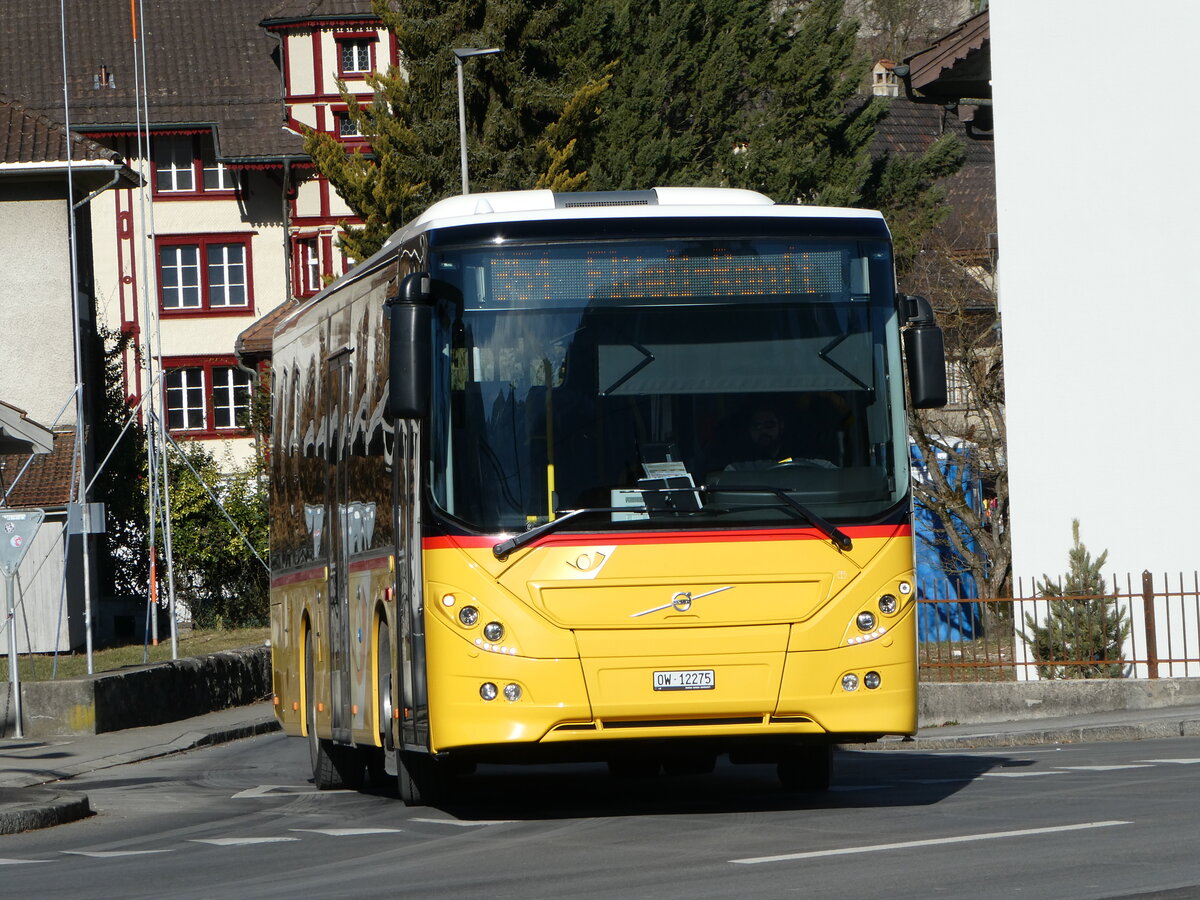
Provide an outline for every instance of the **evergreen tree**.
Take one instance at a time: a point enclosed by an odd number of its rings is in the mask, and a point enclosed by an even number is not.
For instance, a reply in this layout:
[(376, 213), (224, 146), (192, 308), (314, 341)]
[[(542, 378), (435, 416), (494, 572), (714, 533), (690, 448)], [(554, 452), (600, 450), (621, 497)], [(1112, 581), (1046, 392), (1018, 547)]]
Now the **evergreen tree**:
[(97, 465), (104, 464), (96, 474), (91, 500), (105, 504), (106, 531), (98, 538), (101, 591), (104, 596), (145, 596), (149, 565), (147, 549), (148, 519), (146, 492), (146, 435), (138, 415), (130, 408), (124, 389), (123, 359), (131, 341), (130, 336), (101, 328), (97, 340), (102, 346), (103, 383), (104, 389), (94, 426), (95, 432)]
[(590, 41), (579, 37), (579, 53), (593, 69), (608, 62), (618, 65), (590, 161), (593, 188), (630, 189), (666, 185), (704, 185), (741, 187), (763, 192), (778, 202), (878, 208), (885, 212), (895, 239), (898, 267), (903, 273), (916, 255), (922, 237), (947, 214), (936, 180), (961, 168), (966, 152), (957, 137), (943, 138), (922, 155), (872, 156), (871, 145), (889, 101), (859, 95), (870, 61), (856, 50), (857, 24), (845, 17), (842, 0), (652, 0), (634, 5), (624, 0), (600, 0), (577, 26), (593, 35)]
[(1038, 594), (1051, 599), (1046, 620), (1040, 625), (1032, 614), (1025, 614), (1026, 638), (1041, 678), (1084, 678), (1121, 677), (1123, 673), (1123, 644), (1130, 632), (1130, 623), (1126, 612), (1120, 608), (1114, 595), (1108, 595), (1102, 568), (1107, 559), (1107, 550), (1094, 560), (1080, 540), (1078, 519), (1072, 521), (1073, 546), (1068, 555), (1069, 571), (1056, 582), (1046, 575), (1037, 586)]
[(478, 191), (546, 187), (575, 190), (586, 182), (586, 171), (579, 166), (577, 146), (593, 125), (608, 77), (602, 69), (593, 75), (582, 70), (577, 59), (566, 55), (559, 35), (568, 27), (571, 5), (547, 0), (505, 0), (501, 2), (412, 0), (396, 7), (387, 0), (375, 0), (374, 10), (398, 39), (402, 64), (367, 78), (374, 95), (361, 104), (342, 87), (349, 115), (372, 146), (369, 154), (345, 152), (344, 146), (331, 135), (309, 132), (305, 146), (317, 166), (365, 224), (362, 229), (347, 229), (342, 247), (358, 260), (373, 254), (393, 230), (434, 201), (458, 193), (461, 187), (456, 74), (452, 47), (502, 48), (503, 54), (466, 61), (463, 73), (471, 188)]

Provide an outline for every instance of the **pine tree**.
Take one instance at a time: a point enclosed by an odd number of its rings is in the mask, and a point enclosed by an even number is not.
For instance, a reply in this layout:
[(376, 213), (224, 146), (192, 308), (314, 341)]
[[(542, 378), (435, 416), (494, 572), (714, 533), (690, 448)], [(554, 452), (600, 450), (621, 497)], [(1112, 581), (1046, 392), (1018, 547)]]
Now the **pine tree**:
[(596, 189), (633, 189), (664, 185), (736, 186), (763, 192), (778, 202), (878, 208), (885, 212), (895, 240), (898, 268), (903, 272), (915, 256), (922, 237), (947, 213), (935, 180), (959, 170), (966, 156), (959, 139), (947, 136), (921, 155), (873, 157), (870, 151), (877, 128), (889, 110), (887, 100), (858, 95), (870, 62), (856, 50), (857, 24), (845, 17), (842, 0), (651, 0), (635, 4), (622, 0), (598, 0), (578, 27), (594, 36), (577, 50), (593, 69), (609, 62), (617, 66), (589, 168)]
[(304, 145), (316, 165), (365, 224), (362, 228), (346, 228), (341, 245), (356, 260), (370, 256), (396, 228), (436, 200), (460, 192), (460, 174), (456, 71), (452, 47), (501, 47), (503, 54), (468, 61), (464, 67), (464, 92), (472, 190), (508, 190), (544, 186), (575, 190), (587, 182), (577, 149), (598, 116), (598, 101), (608, 83), (607, 72), (588, 73), (566, 55), (557, 38), (569, 23), (570, 5), (547, 0), (455, 1), (409, 0), (397, 8), (387, 0), (375, 0), (374, 11), (397, 37), (403, 64), (367, 78), (374, 94), (361, 102), (343, 88), (348, 114), (371, 145), (370, 153), (349, 153), (333, 136), (310, 131)]
[(1127, 612), (1120, 608), (1114, 595), (1108, 594), (1101, 570), (1107, 559), (1107, 550), (1094, 560), (1079, 538), (1079, 521), (1072, 521), (1073, 546), (1068, 555), (1069, 571), (1056, 582), (1046, 575), (1036, 588), (1042, 597), (1062, 599), (1050, 600), (1048, 615), (1040, 625), (1030, 613), (1025, 615), (1026, 637), (1041, 679), (1121, 677), (1123, 673), (1123, 643), (1131, 631)]

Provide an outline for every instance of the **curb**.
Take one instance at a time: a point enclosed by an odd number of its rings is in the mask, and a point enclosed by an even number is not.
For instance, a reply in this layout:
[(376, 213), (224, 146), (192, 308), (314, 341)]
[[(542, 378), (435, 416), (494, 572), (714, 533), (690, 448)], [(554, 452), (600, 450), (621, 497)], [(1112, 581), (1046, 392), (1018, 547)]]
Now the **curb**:
[(1004, 732), (985, 732), (938, 737), (935, 729), (910, 739), (905, 738), (887, 739), (871, 744), (842, 745), (847, 749), (863, 749), (917, 751), (968, 749), (1008, 748), (1032, 745), (1069, 744), (1088, 742), (1128, 741), (1200, 736), (1200, 719), (1189, 718), (1182, 720), (1162, 720), (1132, 724), (1104, 724)]
[(39, 788), (21, 789), (0, 789), (0, 834), (11, 834), (63, 824), (85, 818), (92, 815), (88, 798), (84, 793)]

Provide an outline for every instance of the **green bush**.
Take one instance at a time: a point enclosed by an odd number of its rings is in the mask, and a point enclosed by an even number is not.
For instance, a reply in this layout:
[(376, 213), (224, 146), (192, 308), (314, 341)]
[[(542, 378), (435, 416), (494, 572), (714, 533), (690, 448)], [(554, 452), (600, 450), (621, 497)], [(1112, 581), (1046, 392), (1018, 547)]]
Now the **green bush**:
[(241, 466), (219, 466), (210, 452), (195, 443), (172, 454), (170, 464), (172, 538), (177, 600), (186, 604), (197, 627), (241, 627), (267, 624), (269, 612), (269, 575), (262, 561), (268, 555), (268, 488), (257, 459)]

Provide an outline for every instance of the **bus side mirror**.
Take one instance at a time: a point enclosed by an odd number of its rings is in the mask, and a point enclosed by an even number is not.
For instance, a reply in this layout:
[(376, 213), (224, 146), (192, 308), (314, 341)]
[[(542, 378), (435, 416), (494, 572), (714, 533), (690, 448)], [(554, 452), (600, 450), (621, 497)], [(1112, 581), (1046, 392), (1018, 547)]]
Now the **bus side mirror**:
[(432, 364), (432, 288), (429, 273), (411, 273), (402, 280), (398, 295), (387, 300), (386, 305), (390, 325), (389, 348), (389, 374), (388, 413), (394, 418), (423, 418), (429, 413), (430, 375)]
[(904, 329), (902, 333), (906, 361), (910, 400), (913, 408), (940, 408), (945, 406), (947, 401), (946, 367), (944, 345), (942, 330), (935, 324), (932, 306), (925, 297), (903, 295), (899, 298)]

